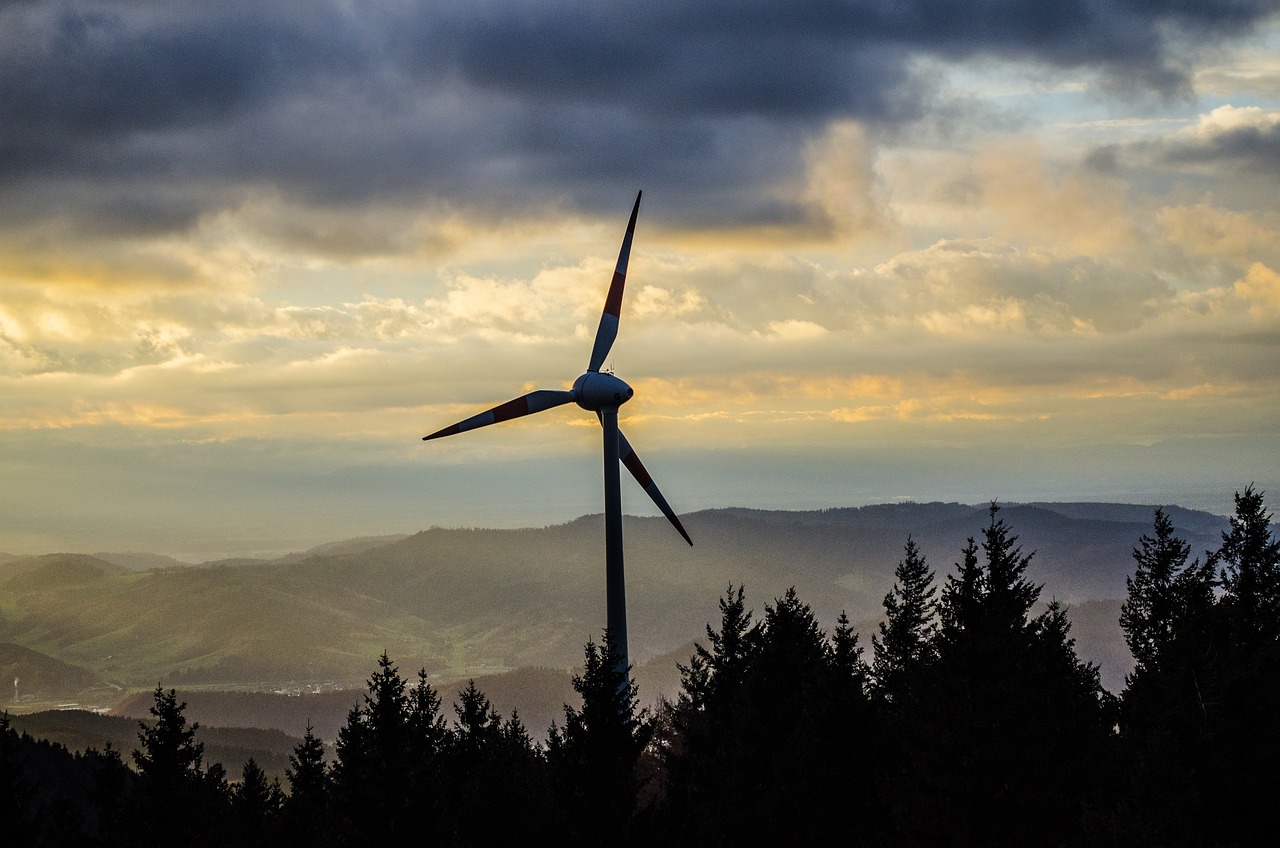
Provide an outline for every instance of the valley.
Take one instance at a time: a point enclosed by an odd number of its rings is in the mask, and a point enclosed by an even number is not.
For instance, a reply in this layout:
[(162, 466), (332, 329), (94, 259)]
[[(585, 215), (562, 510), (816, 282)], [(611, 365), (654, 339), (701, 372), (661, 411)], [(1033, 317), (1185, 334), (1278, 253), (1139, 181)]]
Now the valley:
[[(0, 669), (15, 686), (6, 708), (17, 714), (67, 708), (144, 718), (154, 686), (175, 687), (190, 704), (192, 718), (209, 727), (259, 727), (299, 737), (309, 720), (323, 738), (332, 739), (384, 649), (407, 676), (424, 667), (444, 698), (473, 677), (504, 714), (516, 709), (538, 736), (574, 696), (568, 680), (588, 638), (599, 639), (604, 607), (600, 516), (587, 516), (566, 524), (528, 530), (430, 529), (416, 534), (337, 542), (275, 560), (241, 560), (189, 565), (150, 554), (54, 554), (0, 559)], [(724, 509), (693, 513), (684, 518), (696, 545), (690, 550), (659, 518), (627, 517), (631, 649), (643, 703), (674, 696), (680, 684), (676, 663), (687, 661), (727, 586), (743, 584), (756, 615), (792, 585), (828, 630), (843, 610), (857, 626), (866, 655), (907, 536), (920, 545), (941, 584), (966, 541), (987, 522), (987, 505), (905, 503), (803, 512)], [(1044, 587), (1040, 598), (1067, 603), (1079, 656), (1100, 666), (1104, 686), (1118, 692), (1132, 663), (1117, 622), (1136, 543), (1149, 530), (1153, 507), (1118, 504), (1009, 504), (1000, 510), (1025, 551), (1037, 551), (1027, 576)], [(1194, 553), (1218, 545), (1226, 518), (1176, 507), (1167, 510)]]

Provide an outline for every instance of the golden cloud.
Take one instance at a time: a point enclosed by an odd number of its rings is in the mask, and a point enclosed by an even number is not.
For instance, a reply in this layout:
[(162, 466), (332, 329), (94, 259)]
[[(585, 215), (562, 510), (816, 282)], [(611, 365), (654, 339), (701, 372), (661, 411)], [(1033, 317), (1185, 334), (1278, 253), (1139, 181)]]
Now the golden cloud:
[(1257, 322), (1268, 322), (1280, 317), (1280, 274), (1257, 261), (1248, 268), (1245, 276), (1234, 283), (1233, 294), (1247, 305), (1250, 316)]
[(882, 167), (891, 208), (900, 224), (924, 231), (943, 232), (957, 240), (996, 237), (1009, 241), (1034, 244), (1038, 249), (1058, 255), (1113, 256), (1128, 254), (1140, 244), (1140, 232), (1135, 226), (1135, 211), (1130, 200), (1130, 188), (1123, 180), (1074, 164), (1057, 163), (1039, 143), (1029, 138), (1006, 138), (967, 150), (901, 149), (885, 155)]
[(1189, 254), (1224, 258), (1243, 263), (1264, 256), (1277, 256), (1280, 249), (1280, 216), (1274, 212), (1240, 211), (1217, 207), (1208, 201), (1195, 204), (1165, 207), (1158, 210), (1155, 217), (1161, 231), (1161, 240)]
[(808, 145), (805, 155), (806, 171), (803, 200), (817, 212), (817, 217), (828, 222), (833, 237), (841, 241), (885, 231), (890, 225), (887, 210), (877, 192), (877, 179), (875, 171), (875, 149), (862, 126), (853, 121), (836, 121), (829, 125), (824, 133)]

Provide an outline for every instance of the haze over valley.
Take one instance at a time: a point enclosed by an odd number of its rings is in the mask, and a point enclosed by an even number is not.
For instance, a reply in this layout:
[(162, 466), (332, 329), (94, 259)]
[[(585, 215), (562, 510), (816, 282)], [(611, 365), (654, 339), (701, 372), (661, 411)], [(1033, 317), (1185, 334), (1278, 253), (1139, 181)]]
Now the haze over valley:
[[(145, 553), (52, 554), (3, 558), (0, 567), (0, 658), (8, 680), (18, 678), (17, 710), (69, 702), (137, 714), (127, 698), (161, 683), (190, 693), (196, 717), (211, 725), (253, 723), (300, 735), (308, 717), (323, 730), (335, 730), (384, 649), (407, 673), (423, 667), (442, 685), (479, 676), (497, 704), (533, 718), (552, 718), (572, 694), (567, 680), (588, 638), (600, 639), (604, 607), (600, 515), (537, 530), (431, 529), (414, 534), (346, 540), (269, 561), (240, 559), (191, 565)], [(987, 505), (908, 503), (799, 512), (726, 509), (691, 513), (683, 518), (696, 544), (689, 549), (661, 518), (627, 518), (631, 651), (644, 701), (673, 695), (679, 683), (676, 662), (688, 662), (691, 646), (717, 614), (716, 602), (729, 584), (745, 584), (749, 603), (758, 611), (793, 586), (829, 630), (842, 610), (854, 621), (867, 651), (908, 535), (917, 543), (940, 579), (952, 571), (966, 538), (976, 535), (987, 519)], [(1043, 587), (1042, 599), (1067, 603), (1079, 655), (1100, 666), (1104, 685), (1117, 692), (1133, 664), (1117, 622), (1135, 545), (1150, 528), (1154, 507), (1122, 504), (1006, 504), (1000, 511), (1027, 552), (1036, 551), (1027, 577)], [(1173, 507), (1167, 510), (1196, 553), (1216, 547), (1229, 523), (1219, 515)], [(254, 708), (211, 694), (219, 691), (259, 692)]]

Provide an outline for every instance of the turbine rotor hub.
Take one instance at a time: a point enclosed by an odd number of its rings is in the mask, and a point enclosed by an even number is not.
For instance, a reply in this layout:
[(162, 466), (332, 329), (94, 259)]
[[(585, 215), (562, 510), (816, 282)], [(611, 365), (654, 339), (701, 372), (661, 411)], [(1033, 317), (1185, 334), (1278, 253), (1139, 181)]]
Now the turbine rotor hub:
[(622, 380), (609, 373), (588, 371), (577, 378), (573, 386), (574, 400), (581, 407), (590, 411), (597, 412), (611, 408), (615, 409), (631, 399), (634, 393), (633, 389)]

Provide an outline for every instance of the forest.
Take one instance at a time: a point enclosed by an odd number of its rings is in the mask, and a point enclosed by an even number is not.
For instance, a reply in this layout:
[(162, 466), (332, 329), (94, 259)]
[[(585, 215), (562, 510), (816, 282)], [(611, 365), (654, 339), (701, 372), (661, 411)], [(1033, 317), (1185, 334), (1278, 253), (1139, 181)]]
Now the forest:
[(283, 784), (250, 760), (236, 776), (206, 758), (197, 723), (188, 721), (174, 690), (157, 686), (149, 720), (139, 722), (137, 747), (127, 754), (109, 747), (76, 752), (18, 733), (0, 717), (0, 832), (15, 845), (371, 845), (411, 839), (426, 844), (639, 844), (708, 845), (835, 842), (890, 846), (1003, 845), (1253, 846), (1277, 831), (1273, 770), (1280, 755), (1280, 546), (1261, 492), (1249, 487), (1235, 497), (1235, 511), (1218, 547), (1194, 558), (1163, 508), (1136, 543), (1119, 622), (1136, 665), (1117, 696), (1101, 687), (1097, 667), (1078, 659), (1063, 605), (1040, 606), (1042, 589), (1025, 574), (1033, 559), (993, 502), (987, 520), (942, 574), (908, 535), (878, 625), (866, 640), (843, 615), (828, 634), (795, 589), (754, 611), (742, 585), (730, 585), (719, 600), (718, 616), (681, 670), (678, 696), (641, 710), (636, 686), (614, 661), (607, 634), (587, 644), (573, 685), (579, 699), (550, 727), (545, 744), (535, 742), (517, 714), (502, 717), (473, 682), (448, 709), (423, 670), (406, 677), (384, 652), (330, 751), (310, 729), (291, 755)]

